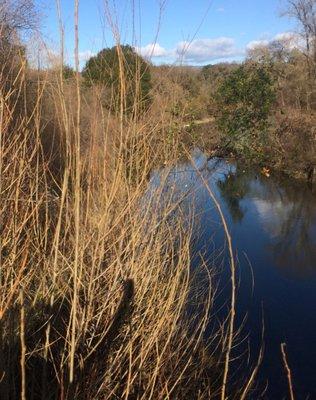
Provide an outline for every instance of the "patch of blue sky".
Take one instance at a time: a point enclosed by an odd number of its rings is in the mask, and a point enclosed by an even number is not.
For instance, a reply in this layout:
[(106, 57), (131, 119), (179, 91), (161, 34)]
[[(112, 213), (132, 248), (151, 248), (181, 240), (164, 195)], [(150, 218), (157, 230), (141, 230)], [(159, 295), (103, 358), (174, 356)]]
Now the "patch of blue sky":
[[(260, 43), (266, 43), (289, 32), (293, 32), (295, 28), (293, 21), (281, 16), (282, 11), (286, 10), (286, 0), (145, 0), (79, 0), (79, 13), (79, 42), (81, 65), (91, 56), (105, 47), (111, 47), (119, 37), (121, 43), (131, 44), (143, 55), (150, 58), (154, 64), (181, 62), (192, 65), (201, 65), (223, 61), (241, 61), (246, 55), (247, 47)], [(42, 27), (44, 34), (54, 51), (58, 51), (59, 41), (59, 29), (55, 0), (37, 0), (44, 16)], [(63, 22), (65, 29), (65, 42), (67, 62), (73, 65), (74, 21), (74, 0), (60, 0)], [(109, 13), (106, 9), (105, 4), (109, 5)]]

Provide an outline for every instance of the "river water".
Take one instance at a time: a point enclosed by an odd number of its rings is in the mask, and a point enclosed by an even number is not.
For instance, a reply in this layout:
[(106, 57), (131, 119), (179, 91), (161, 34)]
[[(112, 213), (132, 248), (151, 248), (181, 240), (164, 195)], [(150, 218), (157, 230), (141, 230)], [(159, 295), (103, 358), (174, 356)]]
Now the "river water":
[[(238, 284), (237, 297), (237, 326), (242, 326), (238, 344), (234, 350), (237, 356), (247, 350), (250, 363), (255, 361), (262, 343), (262, 333), (264, 324), (264, 355), (257, 381), (257, 390), (252, 396), (253, 400), (259, 398), (276, 400), (288, 398), (286, 375), (282, 361), (280, 346), (282, 342), (286, 343), (288, 362), (291, 369), (296, 399), (316, 399), (316, 196), (306, 184), (273, 174), (267, 177), (259, 169), (247, 167), (221, 159), (208, 160), (204, 154), (197, 150), (193, 153), (193, 161), (180, 163), (167, 171), (156, 171), (151, 178), (152, 185), (156, 186), (164, 182), (165, 190), (183, 197), (182, 204), (190, 215), (193, 209), (196, 216), (193, 231), (193, 240), (194, 253), (203, 254), (203, 258), (207, 260), (210, 268), (217, 268), (221, 270), (217, 304), (222, 311), (228, 308), (229, 288), (229, 265), (224, 245), (225, 239), (218, 212), (202, 180), (206, 181), (219, 202), (229, 227), (238, 264), (237, 273)], [(192, 262), (193, 268), (199, 261), (199, 257), (193, 257)], [(238, 371), (234, 378), (238, 379)]]

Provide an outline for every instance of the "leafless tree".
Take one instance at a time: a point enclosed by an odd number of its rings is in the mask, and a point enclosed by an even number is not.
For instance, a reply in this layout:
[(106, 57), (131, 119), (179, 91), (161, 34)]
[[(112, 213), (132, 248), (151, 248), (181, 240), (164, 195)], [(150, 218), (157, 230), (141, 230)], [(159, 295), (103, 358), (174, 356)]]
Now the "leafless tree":
[(307, 85), (308, 89), (306, 93), (306, 100), (308, 109), (314, 108), (316, 103), (316, 0), (287, 0), (288, 8), (286, 14), (287, 15), (293, 18), (298, 22), (299, 28), (299, 32), (305, 43), (305, 51), (303, 52), (305, 55), (307, 67)]
[(299, 23), (300, 27), (300, 32), (305, 41), (306, 51), (308, 57), (316, 64), (316, 0), (288, 0), (288, 8), (287, 15), (295, 19)]
[(0, 99), (8, 98), (13, 89), (14, 81), (17, 85), (16, 77), (21, 76), (21, 66), (26, 65), (25, 60), (25, 48), (21, 44), (21, 36), (28, 32), (33, 31), (37, 26), (37, 15), (35, 7), (34, 0), (0, 0)]
[(0, 34), (1, 40), (8, 40), (12, 39), (12, 36), (16, 36), (18, 32), (24, 32), (33, 30), (36, 28), (38, 20), (37, 19), (37, 15), (34, 3), (34, 0), (0, 0)]

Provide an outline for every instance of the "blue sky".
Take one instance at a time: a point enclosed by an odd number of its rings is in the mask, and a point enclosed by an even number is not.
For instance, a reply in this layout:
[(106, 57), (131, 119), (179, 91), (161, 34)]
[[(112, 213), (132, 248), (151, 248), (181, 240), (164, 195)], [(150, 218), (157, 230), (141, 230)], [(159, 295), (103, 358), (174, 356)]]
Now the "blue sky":
[[(116, 21), (120, 29), (121, 42), (132, 44), (146, 57), (151, 56), (152, 63), (172, 63), (181, 60), (187, 64), (200, 65), (222, 61), (241, 60), (244, 56), (247, 48), (255, 42), (266, 42), (276, 37), (281, 37), (284, 33), (293, 31), (295, 27), (293, 21), (279, 15), (285, 8), (286, 0), (109, 0), (112, 16)], [(114, 40), (105, 11), (105, 0), (81, 0), (79, 4), (80, 47), (81, 65), (90, 56), (102, 49), (113, 45)], [(55, 0), (37, 0), (43, 15), (42, 30), (50, 48), (55, 52), (58, 48), (58, 26)], [(66, 34), (67, 62), (72, 64), (73, 42), (73, 0), (61, 0), (63, 19)], [(159, 18), (161, 6), (162, 6), (161, 21)]]

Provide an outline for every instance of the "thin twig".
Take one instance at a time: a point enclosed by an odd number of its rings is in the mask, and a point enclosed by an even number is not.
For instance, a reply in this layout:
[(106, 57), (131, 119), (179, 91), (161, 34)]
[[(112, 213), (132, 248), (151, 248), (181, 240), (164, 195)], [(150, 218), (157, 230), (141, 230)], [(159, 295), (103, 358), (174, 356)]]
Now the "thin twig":
[(20, 333), (21, 355), (20, 361), (21, 371), (21, 400), (26, 400), (26, 386), (25, 365), (25, 357), (26, 353), (25, 336), (25, 317), (24, 302), (23, 289), (21, 289), (20, 292), (20, 308), (21, 306), (20, 313)]
[(288, 386), (289, 390), (290, 400), (295, 400), (293, 388), (291, 371), (289, 365), (288, 366), (287, 356), (285, 351), (286, 343), (281, 343), (281, 349), (282, 357), (285, 369), (287, 374)]

